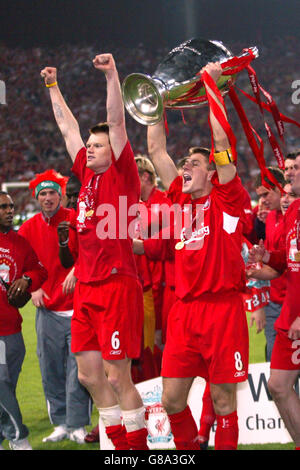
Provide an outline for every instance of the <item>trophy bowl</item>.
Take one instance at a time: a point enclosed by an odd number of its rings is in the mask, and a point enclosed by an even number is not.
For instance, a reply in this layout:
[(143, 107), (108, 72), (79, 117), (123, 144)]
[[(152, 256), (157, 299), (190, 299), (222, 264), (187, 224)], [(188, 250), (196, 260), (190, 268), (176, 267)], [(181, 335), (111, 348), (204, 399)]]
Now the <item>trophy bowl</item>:
[[(206, 95), (204, 86), (198, 86), (200, 78), (199, 73), (202, 68), (210, 62), (225, 62), (234, 57), (232, 53), (221, 41), (201, 39), (190, 39), (171, 50), (165, 58), (158, 66), (152, 76), (139, 73), (134, 73), (127, 76), (122, 84), (122, 90), (124, 105), (131, 116), (140, 123), (146, 125), (153, 125), (161, 120), (164, 108), (182, 109), (200, 106), (207, 103)], [(237, 76), (233, 75), (222, 75), (218, 81), (217, 85), (222, 94), (226, 94)], [(185, 100), (185, 96), (190, 95), (197, 99), (193, 104), (190, 100)]]

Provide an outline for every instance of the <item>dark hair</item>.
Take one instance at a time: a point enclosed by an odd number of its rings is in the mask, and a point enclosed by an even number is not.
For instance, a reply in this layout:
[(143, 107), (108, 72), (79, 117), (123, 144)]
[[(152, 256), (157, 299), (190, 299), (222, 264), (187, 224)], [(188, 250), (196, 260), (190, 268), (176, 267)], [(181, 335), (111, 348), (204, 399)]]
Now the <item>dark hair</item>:
[(67, 189), (69, 185), (73, 185), (79, 188), (81, 187), (81, 183), (77, 177), (73, 174), (69, 177), (66, 187)]
[(300, 154), (300, 150), (297, 152), (293, 152), (289, 153), (285, 156), (285, 160), (289, 159), (291, 160), (295, 160), (298, 154)]
[[(285, 182), (285, 179), (283, 171), (276, 167), (270, 167), (272, 166), (268, 167), (267, 168), (281, 186), (284, 186)], [(260, 173), (256, 176), (255, 183), (255, 188), (257, 188), (263, 185), (262, 182), (261, 174)], [(265, 180), (271, 187), (273, 189), (277, 186), (272, 182), (266, 177), (265, 176)]]
[(195, 147), (190, 147), (189, 150), (189, 156), (194, 155), (192, 154), (198, 153), (202, 154), (205, 158), (207, 162), (207, 168), (209, 171), (214, 170), (216, 170), (216, 166), (214, 162), (209, 162), (210, 155), (211, 151), (208, 148), (204, 147), (197, 146)]
[(109, 126), (106, 121), (95, 125), (91, 128), (90, 127), (89, 132), (90, 134), (105, 133), (108, 135), (109, 135)]
[(8, 192), (0, 190), (0, 197), (1, 195), (10, 196)]

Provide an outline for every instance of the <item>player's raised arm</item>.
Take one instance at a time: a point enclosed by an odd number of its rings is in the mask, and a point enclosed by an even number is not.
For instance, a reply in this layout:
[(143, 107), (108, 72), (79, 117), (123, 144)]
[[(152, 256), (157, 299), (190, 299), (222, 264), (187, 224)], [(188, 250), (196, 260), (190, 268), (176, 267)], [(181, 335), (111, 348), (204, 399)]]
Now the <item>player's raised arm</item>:
[(156, 171), (161, 180), (164, 187), (167, 190), (172, 182), (178, 175), (176, 167), (172, 159), (168, 153), (167, 148), (165, 130), (164, 123), (162, 119), (159, 123), (152, 126), (148, 126), (147, 134), (148, 150), (149, 155), (154, 165)]
[(93, 63), (96, 69), (100, 70), (105, 74), (107, 85), (107, 99), (106, 103), (107, 109), (107, 122), (109, 126), (109, 133), (110, 143), (116, 159), (118, 159), (122, 152), (127, 141), (127, 135), (125, 121), (125, 113), (118, 73), (113, 56), (110, 54), (100, 54), (95, 57)]
[(83, 141), (81, 137), (78, 123), (65, 101), (60, 91), (57, 80), (57, 69), (53, 67), (45, 67), (41, 72), (41, 76), (44, 78), (45, 84), (49, 91), (51, 101), (55, 119), (65, 141), (68, 153), (74, 162), (74, 160), (78, 152), (84, 145)]
[[(234, 163), (229, 160), (231, 160), (230, 151), (230, 144), (226, 134), (223, 128), (215, 116), (211, 107), (210, 106), (209, 116), (214, 142), (215, 161), (218, 174), (219, 182), (223, 184), (227, 183), (233, 179), (236, 173), (236, 167)], [(201, 70), (207, 72), (216, 83), (221, 75), (222, 71), (221, 65), (218, 63), (209, 63)], [(208, 87), (211, 95), (218, 104), (222, 111), (226, 120), (227, 120), (226, 112), (223, 105), (218, 99), (212, 90)]]

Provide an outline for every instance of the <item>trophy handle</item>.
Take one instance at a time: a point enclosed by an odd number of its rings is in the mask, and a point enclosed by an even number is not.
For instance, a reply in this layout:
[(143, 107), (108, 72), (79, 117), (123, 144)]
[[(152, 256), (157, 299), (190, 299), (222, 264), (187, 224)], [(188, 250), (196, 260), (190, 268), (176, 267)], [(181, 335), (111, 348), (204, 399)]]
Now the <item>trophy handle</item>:
[(127, 76), (122, 84), (122, 92), (124, 104), (128, 112), (133, 118), (142, 124), (147, 125), (153, 125), (160, 121), (163, 114), (164, 105), (163, 98), (167, 91), (167, 87), (161, 79), (144, 74), (135, 73)]

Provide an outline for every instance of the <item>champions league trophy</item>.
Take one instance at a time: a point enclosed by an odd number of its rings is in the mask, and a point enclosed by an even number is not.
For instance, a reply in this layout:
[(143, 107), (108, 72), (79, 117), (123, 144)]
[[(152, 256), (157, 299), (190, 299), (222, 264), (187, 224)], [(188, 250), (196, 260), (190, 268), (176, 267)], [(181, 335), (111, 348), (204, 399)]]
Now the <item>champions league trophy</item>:
[(222, 95), (226, 94), (235, 81), (238, 69), (237, 64), (258, 57), (258, 51), (256, 47), (246, 49), (244, 53), (235, 58), (232, 53), (222, 42), (214, 40), (196, 39), (191, 39), (172, 49), (157, 68), (152, 76), (136, 73), (127, 76), (122, 85), (122, 92), (125, 107), (131, 116), (140, 123), (146, 125), (153, 125), (160, 121), (163, 115), (164, 108), (179, 109), (198, 107), (207, 102), (205, 88), (201, 81), (200, 70), (210, 62), (220, 62), (224, 72), (218, 81), (217, 85)]

